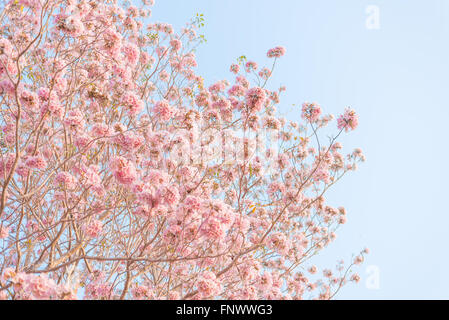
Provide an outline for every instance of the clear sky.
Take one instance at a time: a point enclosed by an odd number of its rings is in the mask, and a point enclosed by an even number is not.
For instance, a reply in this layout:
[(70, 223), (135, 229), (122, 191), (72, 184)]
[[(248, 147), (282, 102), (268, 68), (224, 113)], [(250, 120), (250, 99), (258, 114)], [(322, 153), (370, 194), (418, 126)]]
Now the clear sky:
[[(449, 174), (446, 166), (448, 161), (449, 32), (449, 0), (276, 0), (156, 0), (151, 20), (171, 23), (178, 29), (198, 12), (205, 14), (206, 26), (203, 32), (209, 41), (198, 50), (199, 74), (203, 75), (207, 83), (230, 77), (229, 66), (239, 56), (243, 54), (262, 65), (270, 62), (265, 58), (266, 50), (279, 44), (285, 46), (288, 53), (279, 61), (271, 85), (286, 84), (287, 92), (283, 98), (280, 109), (292, 119), (299, 119), (299, 108), (292, 112), (292, 104), (299, 104), (305, 101), (318, 101), (327, 113), (339, 114), (348, 105), (360, 114), (359, 129), (343, 137), (342, 143), (347, 147), (361, 147), (368, 160), (355, 172), (338, 184), (329, 196), (332, 206), (344, 205), (348, 211), (348, 222), (340, 229), (336, 242), (321, 253), (320, 261), (326, 262), (332, 267), (339, 258), (348, 259), (366, 245), (372, 251), (359, 271), (362, 279), (359, 285), (347, 285), (337, 298), (344, 299), (449, 299), (448, 241), (449, 235), (449, 211), (447, 202)], [(373, 275), (379, 270), (379, 289), (365, 285), (369, 275)], [(378, 29), (368, 29), (366, 22), (378, 8)]]

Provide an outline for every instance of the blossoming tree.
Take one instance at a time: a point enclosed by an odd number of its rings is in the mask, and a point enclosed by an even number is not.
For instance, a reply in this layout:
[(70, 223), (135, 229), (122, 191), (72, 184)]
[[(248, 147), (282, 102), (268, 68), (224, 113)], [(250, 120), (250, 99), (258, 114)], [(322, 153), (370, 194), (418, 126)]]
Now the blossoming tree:
[[(337, 137), (357, 127), (357, 115), (349, 108), (338, 118), (334, 136), (325, 144), (319, 134), (332, 121), (332, 116), (323, 114), (318, 103), (303, 103), (301, 123), (286, 120), (275, 115), (284, 88), (271, 90), (266, 87), (274, 68), (259, 68), (256, 63), (242, 58), (230, 67), (233, 83), (223, 80), (206, 87), (202, 78), (196, 74), (195, 48), (205, 39), (196, 33), (203, 20), (200, 14), (177, 34), (169, 24), (155, 23), (149, 18), (152, 1), (144, 1), (139, 7), (110, 0), (13, 0), (1, 2), (0, 27), (0, 298), (8, 299), (273, 299), (332, 298), (345, 283), (360, 280), (349, 268), (362, 262), (365, 250), (346, 265), (320, 271), (308, 260), (335, 239), (335, 230), (346, 221), (345, 209), (326, 205), (325, 192), (364, 158), (359, 148), (344, 156)], [(267, 58), (275, 61), (286, 53), (282, 46), (268, 51)]]

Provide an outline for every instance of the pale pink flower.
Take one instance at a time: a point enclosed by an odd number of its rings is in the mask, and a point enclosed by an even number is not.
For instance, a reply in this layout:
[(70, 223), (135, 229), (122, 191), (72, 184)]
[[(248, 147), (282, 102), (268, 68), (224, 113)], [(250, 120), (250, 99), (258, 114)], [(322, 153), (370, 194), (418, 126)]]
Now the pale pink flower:
[(72, 15), (71, 15), (65, 19), (63, 26), (63, 30), (65, 31), (69, 34), (74, 37), (80, 36), (84, 31), (84, 25), (82, 21), (81, 21), (79, 17)]
[(110, 129), (108, 125), (104, 123), (97, 123), (92, 126), (91, 134), (95, 137), (102, 137), (106, 136), (110, 134)]
[(5, 239), (7, 238), (9, 234), (10, 228), (5, 226), (0, 226), (0, 239)]
[(39, 110), (39, 99), (38, 94), (27, 90), (23, 90), (20, 94), (20, 100), (24, 106), (28, 108), (30, 111), (35, 112)]
[(132, 116), (136, 115), (142, 111), (144, 107), (142, 100), (134, 93), (132, 92), (128, 92), (124, 94), (122, 101), (123, 104), (128, 111), (128, 113)]
[(240, 68), (240, 66), (236, 64), (232, 64), (230, 67), (230, 71), (235, 74), (237, 74), (239, 72)]
[(273, 48), (267, 51), (267, 57), (272, 58), (277, 58), (281, 57), (285, 54), (286, 50), (284, 47), (280, 46)]
[(8, 39), (2, 37), (1, 39), (0, 37), (0, 55), (11, 56), (11, 55), (13, 51), (13, 47), (11, 43)]
[(340, 116), (337, 120), (338, 125), (338, 129), (344, 129), (346, 132), (352, 130), (356, 129), (358, 125), (358, 117), (354, 110), (347, 108), (344, 113), (344, 114), (340, 115)]
[(306, 102), (302, 104), (302, 118), (303, 118), (311, 122), (316, 122), (321, 114), (322, 113), (320, 105), (319, 105), (315, 102), (312, 103)]
[(210, 297), (215, 295), (219, 292), (220, 288), (220, 283), (213, 272), (207, 271), (202, 273), (200, 279), (197, 283), (198, 293), (199, 293), (201, 297), (205, 298)]
[(172, 107), (170, 106), (166, 100), (163, 100), (158, 102), (154, 105), (154, 109), (153, 109), (155, 113), (161, 120), (166, 121), (170, 120), (174, 113), (174, 111)]
[(265, 90), (259, 87), (255, 87), (250, 89), (246, 92), (246, 103), (251, 113), (260, 111), (261, 110), (266, 98), (266, 95)]
[(127, 61), (132, 65), (136, 65), (139, 60), (139, 57), (140, 53), (139, 49), (135, 44), (131, 43), (128, 42), (127, 44), (122, 47), (123, 52)]
[(245, 68), (247, 72), (249, 72), (257, 70), (258, 66), (256, 62), (250, 61), (249, 61), (245, 64)]
[(6, 300), (8, 299), (8, 295), (6, 290), (2, 290), (1, 292), (0, 290), (0, 300)]
[(116, 179), (122, 184), (129, 185), (133, 183), (137, 178), (137, 172), (135, 167), (133, 163), (129, 160), (125, 158), (120, 156), (116, 156), (110, 161), (109, 166), (113, 173)]
[(360, 254), (358, 257), (357, 255), (355, 259), (354, 260), (354, 264), (358, 265), (362, 263), (363, 262), (363, 258)]
[(352, 281), (358, 283), (360, 280), (360, 276), (357, 274), (353, 274), (350, 279)]
[(98, 220), (92, 220), (91, 222), (87, 224), (84, 228), (84, 231), (87, 236), (91, 238), (95, 238), (96, 237), (101, 233), (103, 226), (102, 222)]
[(174, 51), (179, 51), (182, 47), (182, 43), (181, 41), (177, 39), (174, 39), (170, 41), (170, 45)]
[(314, 274), (318, 271), (317, 270), (316, 266), (312, 266), (308, 269), (309, 273)]
[(56, 175), (55, 182), (64, 186), (68, 189), (74, 189), (77, 185), (77, 179), (72, 175), (68, 172), (61, 172)]
[(44, 157), (40, 156), (32, 156), (28, 158), (25, 162), (25, 164), (28, 168), (35, 169), (43, 169), (47, 167), (47, 163)]

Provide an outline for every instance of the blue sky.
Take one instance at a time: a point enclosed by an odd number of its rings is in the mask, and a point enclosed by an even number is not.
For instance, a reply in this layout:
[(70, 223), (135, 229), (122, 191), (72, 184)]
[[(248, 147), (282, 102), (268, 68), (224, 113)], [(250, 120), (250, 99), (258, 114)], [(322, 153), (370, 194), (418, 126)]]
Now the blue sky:
[[(356, 109), (360, 116), (360, 124), (357, 131), (344, 136), (342, 143), (347, 147), (361, 147), (368, 158), (358, 171), (347, 177), (328, 195), (332, 205), (344, 205), (348, 211), (348, 223), (339, 230), (337, 241), (324, 251), (319, 259), (332, 267), (339, 258), (349, 258), (365, 246), (372, 249), (360, 271), (363, 281), (358, 285), (349, 285), (340, 292), (339, 299), (449, 299), (448, 245), (449, 231), (449, 213), (447, 201), (449, 174), (445, 166), (449, 156), (447, 139), (449, 66), (449, 0), (345, 0), (333, 1), (277, 0), (156, 0), (151, 20), (171, 23), (178, 29), (198, 12), (205, 14), (206, 26), (203, 31), (208, 41), (198, 49), (199, 74), (203, 75), (207, 83), (230, 77), (229, 66), (239, 56), (243, 54), (262, 65), (270, 62), (265, 58), (266, 50), (279, 44), (287, 47), (287, 54), (279, 61), (271, 85), (283, 84), (287, 87), (280, 109), (292, 119), (299, 119), (300, 109), (292, 109), (292, 104), (299, 104), (305, 101), (318, 101), (327, 113), (339, 114), (347, 105)], [(366, 29), (367, 9), (370, 4), (379, 7), (379, 29)], [(367, 266), (373, 266), (379, 270), (379, 288), (375, 290), (366, 286)]]

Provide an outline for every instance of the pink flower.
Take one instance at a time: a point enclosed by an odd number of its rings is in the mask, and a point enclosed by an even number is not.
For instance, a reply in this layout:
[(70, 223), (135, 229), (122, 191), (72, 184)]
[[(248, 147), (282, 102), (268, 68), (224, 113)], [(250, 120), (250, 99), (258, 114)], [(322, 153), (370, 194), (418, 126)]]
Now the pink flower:
[(165, 192), (163, 196), (165, 203), (169, 206), (173, 206), (178, 204), (180, 199), (180, 196), (178, 191), (176, 187), (175, 186), (171, 186), (173, 187), (166, 188)]
[(230, 67), (230, 71), (235, 74), (237, 74), (239, 72), (240, 68), (240, 66), (236, 64), (232, 64)]
[(64, 185), (67, 189), (74, 189), (77, 185), (77, 180), (74, 176), (67, 172), (62, 172), (58, 173), (55, 179), (55, 181), (56, 183)]
[(113, 57), (116, 58), (119, 56), (121, 50), (122, 44), (122, 38), (121, 34), (116, 31), (115, 28), (112, 27), (107, 29), (103, 32), (104, 45), (103, 49)]
[(76, 37), (80, 35), (84, 32), (84, 26), (82, 22), (79, 18), (79, 17), (71, 15), (65, 20), (64, 29), (69, 34), (74, 37)]
[(151, 207), (147, 205), (140, 205), (135, 209), (133, 213), (137, 216), (144, 217), (148, 217), (151, 215), (152, 207)]
[(258, 66), (256, 62), (250, 61), (249, 61), (245, 64), (245, 68), (247, 72), (254, 71), (252, 70), (257, 70)]
[(176, 291), (171, 291), (168, 295), (168, 300), (179, 300), (180, 298), (180, 293)]
[(321, 108), (316, 102), (311, 103), (305, 102), (302, 106), (302, 117), (310, 122), (316, 122), (321, 114), (322, 113)]
[(11, 267), (7, 267), (6, 269), (5, 267), (3, 274), (1, 278), (2, 282), (8, 281), (16, 276), (16, 274), (15, 269)]
[(355, 130), (358, 125), (358, 117), (354, 110), (347, 108), (344, 113), (343, 115), (342, 115), (337, 119), (338, 129), (342, 130), (343, 128), (347, 132), (350, 130)]
[(318, 271), (317, 270), (316, 266), (312, 266), (308, 269), (309, 273), (314, 274)]
[(137, 172), (135, 167), (133, 163), (129, 160), (125, 158), (120, 156), (116, 156), (110, 161), (109, 166), (112, 171), (114, 176), (118, 181), (120, 183), (125, 185), (129, 185), (133, 183), (137, 178)]
[(354, 264), (358, 265), (362, 263), (363, 261), (363, 257), (360, 255), (358, 256), (354, 259)]
[(286, 189), (284, 184), (282, 183), (277, 182), (273, 182), (268, 186), (268, 190), (267, 191), (269, 195), (273, 195), (277, 192), (284, 193)]
[(10, 229), (9, 227), (1, 226), (0, 227), (0, 239), (4, 239), (8, 237)]
[(321, 181), (325, 183), (329, 183), (330, 181), (330, 177), (328, 169), (324, 167), (319, 167), (315, 172), (313, 176), (313, 180), (317, 182), (319, 182)]
[(166, 172), (165, 172), (161, 170), (160, 170), (153, 169), (149, 170), (147, 174), (146, 179), (156, 186), (158, 186), (167, 183), (169, 179), (169, 177)]
[(10, 172), (13, 166), (15, 158), (15, 154), (11, 153), (6, 153), (8, 154), (1, 155), (0, 158), (0, 178), (3, 178), (3, 176), (8, 175)]
[(197, 211), (200, 207), (200, 202), (198, 198), (194, 196), (187, 196), (183, 203), (184, 207), (188, 210)]
[(206, 298), (211, 297), (217, 294), (221, 288), (219, 280), (218, 280), (213, 272), (207, 271), (202, 274), (200, 279), (197, 283), (198, 292), (199, 294), (202, 298)]
[(4, 38), (0, 38), (0, 55), (11, 56), (11, 55), (13, 51), (13, 47), (11, 43), (8, 39)]
[(87, 185), (92, 186), (97, 186), (101, 184), (101, 179), (98, 173), (98, 169), (96, 166), (92, 165), (86, 170), (85, 175)]
[(123, 52), (127, 61), (132, 65), (136, 65), (139, 60), (140, 53), (139, 49), (135, 44), (131, 43), (127, 43), (122, 49)]
[(211, 99), (211, 94), (207, 91), (206, 90), (202, 90), (195, 98), (195, 101), (198, 106), (202, 106), (204, 107), (208, 106), (209, 102), (210, 97)]
[(218, 81), (209, 87), (209, 91), (212, 93), (218, 93), (222, 91), (226, 88), (226, 82), (224, 81)]
[(41, 101), (47, 101), (49, 98), (50, 91), (49, 89), (45, 87), (42, 87), (38, 89), (38, 96)]
[(151, 289), (147, 287), (139, 285), (139, 286), (132, 288), (131, 291), (134, 298), (138, 300), (149, 300), (154, 299), (154, 295)]
[(56, 92), (52, 91), (49, 95), (48, 102), (46, 105), (43, 105), (43, 109), (40, 110), (43, 111), (49, 111), (51, 115), (53, 115), (59, 118), (62, 114), (62, 107), (58, 96)]
[(137, 194), (137, 198), (143, 203), (147, 204), (149, 208), (149, 209), (156, 208), (160, 205), (161, 201), (161, 194), (159, 190), (154, 191), (152, 187), (146, 187), (146, 188)]
[(178, 51), (180, 50), (182, 46), (182, 42), (181, 41), (177, 39), (174, 39), (170, 41), (170, 45), (174, 51)]
[(84, 128), (85, 122), (83, 113), (82, 113), (78, 110), (73, 110), (68, 113), (68, 115), (64, 121), (65, 124), (74, 130), (78, 131)]
[(161, 120), (166, 121), (170, 120), (174, 113), (174, 111), (172, 107), (170, 106), (166, 100), (163, 100), (156, 103), (153, 110), (158, 116)]
[(273, 284), (273, 281), (272, 274), (268, 272), (264, 272), (259, 278), (259, 282), (258, 284), (260, 289), (265, 291), (271, 288)]
[(269, 58), (273, 58), (273, 57), (277, 58), (281, 57), (285, 54), (286, 50), (284, 47), (280, 46), (273, 48), (269, 50), (268, 49), (267, 56)]
[(143, 145), (144, 142), (144, 138), (133, 131), (127, 131), (127, 132), (119, 134), (112, 140), (125, 150), (129, 152), (134, 152)]
[(102, 137), (106, 136), (110, 134), (110, 130), (108, 125), (104, 123), (97, 123), (92, 126), (91, 134), (95, 137)]
[(242, 86), (237, 84), (233, 86), (228, 90), (228, 94), (231, 96), (237, 96), (235, 97), (243, 96), (245, 93), (245, 88)]
[(31, 156), (25, 161), (25, 165), (30, 168), (33, 169), (43, 169), (47, 167), (47, 163), (45, 159), (41, 156)]
[(74, 145), (79, 148), (81, 149), (86, 147), (92, 140), (92, 138), (86, 134), (83, 133), (83, 134), (76, 135), (74, 139)]
[(55, 288), (55, 284), (53, 281), (42, 275), (38, 275), (40, 276), (33, 276), (29, 277), (28, 284), (30, 290), (37, 299), (47, 299), (56, 293)]
[(255, 87), (250, 89), (246, 92), (246, 100), (245, 100), (247, 105), (250, 110), (250, 113), (254, 113), (259, 111), (261, 110), (266, 98), (266, 94), (264, 90), (259, 87)]
[(265, 128), (272, 129), (276, 130), (280, 128), (281, 125), (279, 120), (275, 117), (269, 116), (263, 118), (263, 127)]
[(169, 73), (164, 70), (159, 73), (159, 77), (162, 81), (167, 82), (168, 82), (170, 77)]
[(142, 53), (141, 51), (140, 58), (140, 62), (142, 65), (151, 64), (153, 63), (154, 58), (149, 55), (148, 53), (143, 51)]
[[(271, 76), (271, 72), (268, 68), (264, 68), (260, 71), (259, 71), (258, 75), (262, 78), (265, 79), (267, 79)], [(271, 100), (271, 97), (270, 98)]]
[(290, 245), (288, 240), (284, 234), (279, 232), (274, 234), (273, 234), (268, 241), (268, 247), (278, 252), (283, 255), (287, 254), (290, 249)]
[(112, 291), (111, 285), (107, 283), (104, 283), (100, 282), (101, 278), (94, 282), (93, 282), (86, 286), (86, 297), (87, 297), (91, 299), (106, 299), (110, 298)]
[(218, 219), (210, 216), (204, 224), (201, 230), (202, 234), (207, 238), (213, 240), (219, 240), (224, 238), (226, 233), (225, 225), (223, 224), (221, 220)]
[(91, 238), (95, 238), (96, 237), (101, 233), (102, 229), (103, 226), (101, 221), (97, 220), (94, 220), (85, 226), (84, 231), (87, 236)]
[[(1, 81), (0, 82), (0, 87), (1, 91), (6, 93), (10, 95), (11, 95), (14, 93), (15, 87), (14, 89), (14, 85), (9, 79), (5, 79)], [(0, 65), (0, 75), (2, 74), (2, 70), (1, 72), (2, 67)]]
[(20, 94), (20, 100), (24, 106), (28, 108), (30, 111), (35, 112), (39, 110), (39, 98), (37, 93), (31, 92), (27, 90), (23, 90)]
[(358, 283), (360, 280), (360, 276), (357, 274), (353, 274), (350, 279), (352, 281)]
[(128, 109), (128, 112), (131, 116), (136, 115), (142, 111), (144, 107), (142, 100), (134, 93), (132, 92), (128, 92), (124, 94), (122, 101), (123, 105)]

